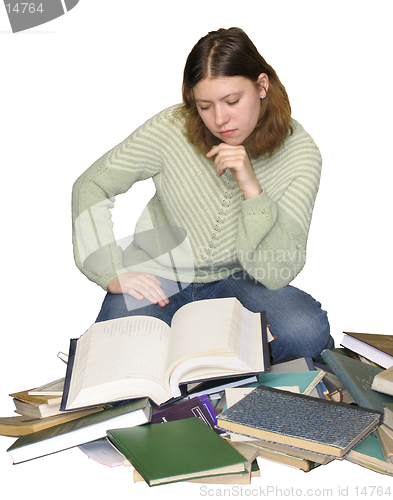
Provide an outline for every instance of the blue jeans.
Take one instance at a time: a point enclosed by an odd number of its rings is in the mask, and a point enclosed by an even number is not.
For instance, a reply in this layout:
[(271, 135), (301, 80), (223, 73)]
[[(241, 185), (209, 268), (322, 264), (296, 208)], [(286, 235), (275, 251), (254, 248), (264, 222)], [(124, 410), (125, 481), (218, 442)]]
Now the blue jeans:
[(143, 315), (154, 316), (161, 319), (170, 325), (173, 314), (182, 306), (192, 301), (213, 298), (235, 297), (248, 309), (254, 312), (266, 311), (267, 322), (271, 325), (270, 330), (277, 338), (270, 343), (270, 351), (273, 362), (294, 356), (309, 356), (316, 359), (324, 348), (333, 348), (334, 344), (331, 334), (326, 311), (321, 309), (321, 304), (313, 299), (310, 295), (292, 286), (287, 286), (278, 290), (268, 290), (243, 270), (222, 280), (209, 283), (179, 283), (167, 280), (159, 277), (164, 291), (169, 299), (169, 303), (164, 307), (151, 303), (146, 299), (140, 301), (128, 295), (107, 294), (103, 302), (102, 307), (96, 321), (102, 321), (132, 315)]

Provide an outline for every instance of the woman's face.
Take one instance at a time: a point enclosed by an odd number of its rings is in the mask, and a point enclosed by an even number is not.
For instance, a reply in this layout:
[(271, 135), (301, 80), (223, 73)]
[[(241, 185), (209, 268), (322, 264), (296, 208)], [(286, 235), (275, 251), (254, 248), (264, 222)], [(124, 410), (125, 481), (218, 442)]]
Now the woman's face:
[(203, 79), (197, 83), (193, 89), (196, 105), (201, 118), (213, 135), (230, 145), (238, 145), (244, 142), (253, 131), (259, 119), (261, 103), (261, 97), (265, 97), (268, 87), (268, 78), (266, 74), (261, 74), (256, 84), (247, 78), (241, 76), (208, 78)]

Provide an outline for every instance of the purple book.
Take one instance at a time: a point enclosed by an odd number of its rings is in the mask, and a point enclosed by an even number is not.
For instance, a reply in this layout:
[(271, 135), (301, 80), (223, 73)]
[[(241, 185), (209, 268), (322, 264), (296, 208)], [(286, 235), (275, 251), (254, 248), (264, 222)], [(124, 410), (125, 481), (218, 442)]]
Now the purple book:
[(162, 423), (194, 417), (198, 417), (218, 433), (222, 432), (215, 428), (217, 421), (215, 411), (210, 401), (209, 397), (205, 395), (203, 395), (190, 399), (184, 400), (178, 403), (176, 403), (161, 410), (154, 412), (150, 423)]

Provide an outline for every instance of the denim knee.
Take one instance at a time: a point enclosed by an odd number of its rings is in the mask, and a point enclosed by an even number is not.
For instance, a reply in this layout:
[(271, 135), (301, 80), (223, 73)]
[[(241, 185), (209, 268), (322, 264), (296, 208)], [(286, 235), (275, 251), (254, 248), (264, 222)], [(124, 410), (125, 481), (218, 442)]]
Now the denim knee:
[(271, 354), (274, 362), (294, 356), (310, 357), (314, 359), (318, 358), (323, 350), (334, 347), (334, 341), (330, 334), (330, 327), (326, 311), (319, 309), (314, 315), (300, 310), (293, 318), (293, 322), (284, 329), (280, 329), (275, 332), (277, 338), (270, 344)]

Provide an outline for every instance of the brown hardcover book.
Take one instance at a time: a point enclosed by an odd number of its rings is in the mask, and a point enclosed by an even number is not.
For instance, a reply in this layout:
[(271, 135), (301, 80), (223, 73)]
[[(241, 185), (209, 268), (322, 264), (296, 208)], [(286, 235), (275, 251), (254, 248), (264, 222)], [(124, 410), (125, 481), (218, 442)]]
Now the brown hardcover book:
[(0, 417), (0, 435), (11, 437), (19, 437), (34, 433), (42, 430), (56, 426), (60, 424), (74, 420), (103, 410), (103, 406), (100, 407), (92, 408), (85, 410), (66, 412), (52, 417), (42, 418), (35, 418), (27, 416)]
[(36, 406), (44, 404), (56, 404), (56, 403), (60, 404), (62, 399), (62, 395), (58, 395), (54, 396), (50, 395), (31, 395), (32, 390), (26, 390), (10, 394), (11, 397), (15, 398), (24, 402), (32, 404)]

